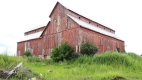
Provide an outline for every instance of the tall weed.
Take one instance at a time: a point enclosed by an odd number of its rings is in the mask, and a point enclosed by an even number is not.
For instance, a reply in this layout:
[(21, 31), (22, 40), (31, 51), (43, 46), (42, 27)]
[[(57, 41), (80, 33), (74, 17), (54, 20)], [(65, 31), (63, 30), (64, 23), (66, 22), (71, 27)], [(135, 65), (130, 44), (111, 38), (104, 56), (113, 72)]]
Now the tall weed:
[(9, 56), (5, 54), (1, 54), (0, 57), (0, 68), (4, 68), (7, 69), (12, 68), (18, 64), (18, 63), (22, 62), (22, 59), (19, 58), (18, 60), (18, 57), (13, 56)]
[(115, 66), (119, 65), (130, 66), (132, 65), (131, 59), (128, 55), (127, 57), (127, 54), (123, 54), (115, 52), (104, 52), (106, 53), (94, 55), (93, 61), (98, 64), (102, 64), (111, 65), (117, 65)]

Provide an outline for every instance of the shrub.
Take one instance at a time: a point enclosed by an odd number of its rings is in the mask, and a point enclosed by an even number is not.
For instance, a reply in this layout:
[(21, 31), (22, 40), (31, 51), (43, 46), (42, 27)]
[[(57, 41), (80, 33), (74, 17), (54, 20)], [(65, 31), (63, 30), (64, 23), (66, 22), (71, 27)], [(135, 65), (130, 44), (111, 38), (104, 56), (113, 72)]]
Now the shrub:
[(29, 51), (25, 51), (23, 54), (23, 56), (30, 57), (28, 56), (32, 56), (30, 52)]
[(66, 60), (70, 60), (72, 56), (73, 51), (74, 51), (73, 47), (68, 44), (68, 42), (64, 42), (66, 43), (61, 43), (61, 45), (59, 46), (54, 47), (52, 51), (51, 52), (51, 57), (53, 60), (53, 61), (57, 62)]
[(98, 52), (98, 51), (97, 47), (92, 43), (90, 42), (86, 42), (82, 44), (81, 47), (81, 54), (83, 54), (84, 56), (84, 54), (88, 55), (92, 55)]
[(80, 54), (79, 53), (76, 53), (72, 54), (72, 59), (74, 59), (74, 60), (80, 57)]

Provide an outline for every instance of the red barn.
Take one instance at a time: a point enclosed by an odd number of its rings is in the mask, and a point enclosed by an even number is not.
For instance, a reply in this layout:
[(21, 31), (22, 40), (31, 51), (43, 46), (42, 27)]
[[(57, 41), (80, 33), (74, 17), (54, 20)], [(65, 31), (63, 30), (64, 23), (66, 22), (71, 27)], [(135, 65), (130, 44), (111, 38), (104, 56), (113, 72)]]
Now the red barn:
[(80, 51), (80, 47), (83, 42), (88, 41), (92, 42), (96, 45), (99, 50), (98, 54), (99, 53), (107, 51), (114, 51), (118, 49), (121, 51), (125, 50), (124, 49), (124, 41), (122, 40), (116, 35), (114, 30), (107, 27), (98, 23), (83, 16), (69, 9), (68, 9), (58, 2), (57, 2), (50, 15), (49, 16), (51, 20), (49, 21), (47, 25), (36, 29), (33, 29), (24, 33), (25, 34), (24, 39), (17, 43), (17, 54), (18, 56), (22, 56), (24, 52), (25, 51), (29, 50), (32, 54), (47, 58), (50, 57), (50, 53), (52, 49), (56, 46), (59, 46), (61, 42), (69, 41), (68, 42), (69, 44), (74, 47), (75, 51), (78, 52)]

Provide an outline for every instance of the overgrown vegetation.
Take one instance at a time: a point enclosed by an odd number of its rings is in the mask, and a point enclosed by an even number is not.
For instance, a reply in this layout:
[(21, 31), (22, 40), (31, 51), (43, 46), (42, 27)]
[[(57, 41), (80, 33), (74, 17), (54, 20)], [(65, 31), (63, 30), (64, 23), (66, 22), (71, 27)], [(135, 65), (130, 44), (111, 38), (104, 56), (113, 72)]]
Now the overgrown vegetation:
[[(82, 55), (78, 58), (74, 60), (71, 60), (57, 63), (50, 59), (48, 60), (44, 59), (40, 59), (36, 57), (32, 58), (33, 57), (28, 58), (22, 57), (21, 58), (4, 55), (0, 55), (0, 69), (4, 69), (9, 68), (9, 65), (16, 64), (20, 63), (18, 62), (23, 62), (23, 66), (28, 68), (32, 70), (33, 72), (34, 73), (38, 75), (36, 76), (40, 76), (41, 73), (45, 79), (46, 78), (48, 80), (85, 80), (110, 80), (114, 78), (115, 77), (119, 77), (119, 76), (127, 79), (128, 80), (142, 80), (142, 75), (141, 77), (142, 71), (142, 57), (137, 55), (133, 53), (126, 53), (108, 52), (104, 52), (106, 53), (98, 54), (93, 55), (95, 56), (90, 56)], [(12, 78), (8, 80), (17, 80), (14, 78)], [(50, 70), (53, 72), (48, 72)], [(19, 74), (18, 76), (20, 76)], [(4, 61), (1, 61), (2, 60)]]
[(25, 51), (23, 54), (23, 56), (29, 57), (32, 56), (30, 52), (29, 51)]
[(81, 54), (82, 54), (85, 55), (83, 54), (88, 55), (93, 55), (98, 52), (98, 49), (97, 48), (93, 43), (89, 42), (84, 42), (83, 44), (82, 42), (81, 49)]
[(53, 60), (53, 61), (57, 62), (66, 60), (70, 60), (72, 58), (72, 54), (74, 50), (73, 47), (68, 44), (68, 42), (64, 42), (66, 43), (61, 43), (61, 45), (53, 48), (53, 50), (51, 52), (51, 57)]
[(1, 54), (0, 57), (0, 69), (9, 69), (13, 67), (18, 64), (21, 60), (21, 58), (17, 59), (16, 58), (18, 57), (9, 56), (5, 54)]

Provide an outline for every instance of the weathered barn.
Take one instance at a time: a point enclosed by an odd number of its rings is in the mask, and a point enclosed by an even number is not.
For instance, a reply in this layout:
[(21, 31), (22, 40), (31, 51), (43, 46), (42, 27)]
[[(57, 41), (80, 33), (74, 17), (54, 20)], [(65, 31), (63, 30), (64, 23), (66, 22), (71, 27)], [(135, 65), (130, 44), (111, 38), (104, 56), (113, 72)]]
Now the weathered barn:
[(88, 41), (92, 42), (96, 45), (99, 50), (99, 53), (112, 50), (115, 51), (116, 49), (120, 49), (120, 51), (123, 51), (124, 49), (124, 41), (122, 40), (116, 35), (114, 30), (107, 27), (98, 23), (83, 16), (69, 9), (68, 9), (58, 2), (57, 2), (50, 15), (49, 16), (51, 20), (49, 21), (47, 25), (36, 29), (33, 29), (24, 33), (25, 34), (24, 39), (17, 43), (17, 55), (21, 57), (24, 52), (25, 51), (29, 50), (32, 54), (41, 56), (46, 58), (50, 57), (50, 53), (52, 49), (56, 46), (60, 45), (61, 41), (62, 42), (68, 41), (69, 44), (74, 47), (75, 51), (78, 52), (80, 51), (80, 47), (83, 42)]

